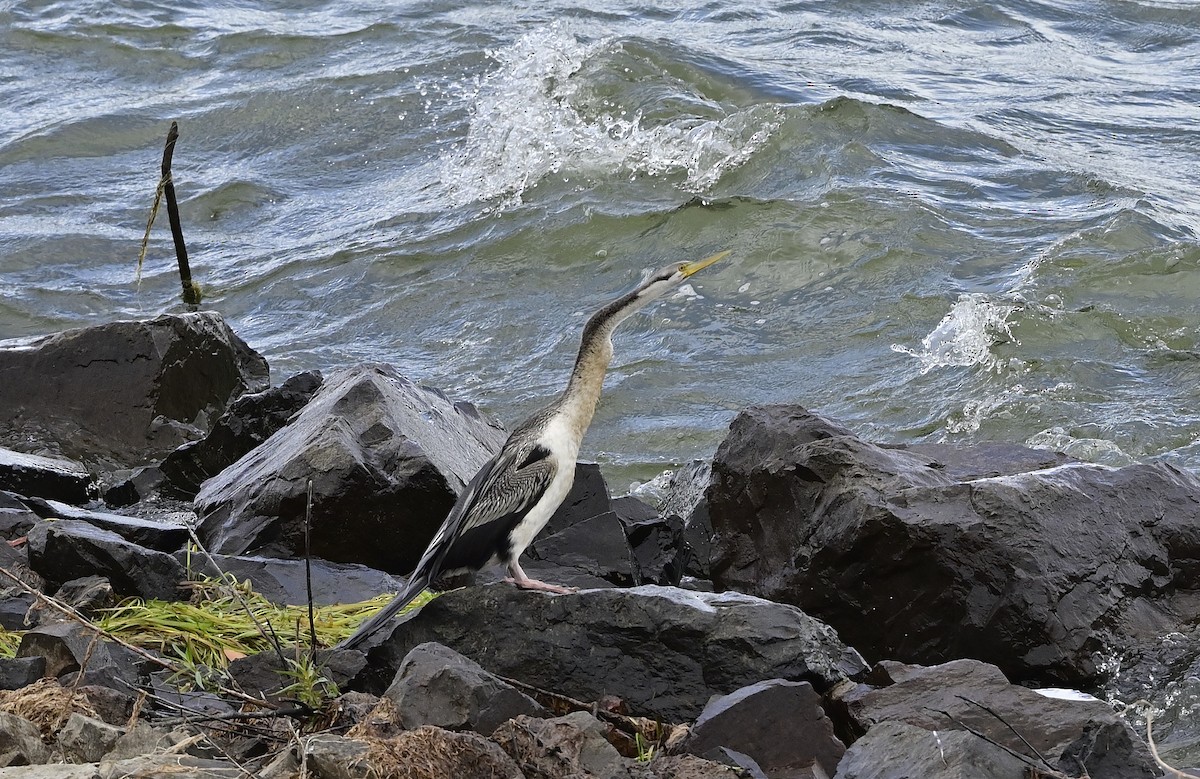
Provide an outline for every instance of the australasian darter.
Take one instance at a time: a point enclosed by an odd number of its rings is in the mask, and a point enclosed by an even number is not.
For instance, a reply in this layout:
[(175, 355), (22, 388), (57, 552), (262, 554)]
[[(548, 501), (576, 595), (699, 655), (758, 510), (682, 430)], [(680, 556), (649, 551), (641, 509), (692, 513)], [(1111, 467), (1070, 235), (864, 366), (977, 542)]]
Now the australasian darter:
[(546, 524), (572, 487), (580, 444), (595, 411), (613, 351), (611, 337), (616, 327), (632, 314), (679, 285), (683, 280), (728, 255), (727, 251), (696, 262), (671, 264), (650, 275), (641, 285), (597, 311), (585, 325), (577, 358), (567, 386), (563, 394), (515, 428), (497, 455), (487, 462), (467, 485), (416, 566), (404, 589), (383, 609), (359, 627), (356, 632), (337, 646), (342, 649), (355, 648), (386, 625), (395, 615), (442, 575), (477, 570), (493, 564), (505, 563), (510, 576), (507, 580), (521, 588), (563, 593), (569, 589), (529, 578), (520, 566), (519, 557)]

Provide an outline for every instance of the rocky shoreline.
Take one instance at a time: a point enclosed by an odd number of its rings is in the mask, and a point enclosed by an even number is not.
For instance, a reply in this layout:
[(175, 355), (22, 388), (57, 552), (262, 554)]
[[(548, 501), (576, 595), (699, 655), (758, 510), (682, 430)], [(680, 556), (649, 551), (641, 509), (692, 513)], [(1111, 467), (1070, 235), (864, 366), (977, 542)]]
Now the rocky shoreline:
[[(100, 636), (55, 603), (91, 616), (127, 596), (178, 602), (195, 596), (187, 581), (225, 572), (275, 603), (306, 603), (305, 551), (309, 549), (314, 604), (358, 603), (397, 589), (464, 484), (504, 439), (504, 429), (472, 407), (378, 365), (300, 374), (271, 387), (266, 362), (211, 312), (114, 323), (0, 346), (0, 548), (0, 626), (22, 634), (13, 658), (0, 658), (0, 777), (234, 776), (711, 779), (730, 777), (818, 779), (1083, 777), (1117, 779), (1164, 776), (1141, 732), (1101, 699), (1034, 689), (1052, 685), (1140, 697), (1147, 686), (1200, 680), (1200, 478), (1162, 463), (1108, 468), (1013, 444), (891, 446), (873, 443), (799, 406), (753, 407), (740, 412), (711, 463), (695, 463), (664, 480), (654, 502), (611, 496), (596, 465), (580, 464), (574, 491), (527, 554), (529, 573), (581, 588), (569, 596), (519, 591), (481, 576), (472, 586), (447, 591), (372, 641), (365, 653), (317, 651), (315, 668), (331, 694), (316, 704), (295, 700), (296, 668), (275, 652), (232, 658), (223, 683), (193, 690), (163, 670), (171, 660)], [(1182, 727), (1158, 744), (1167, 762), (1198, 764), (1199, 729)], [(297, 625), (271, 626), (294, 639)]]

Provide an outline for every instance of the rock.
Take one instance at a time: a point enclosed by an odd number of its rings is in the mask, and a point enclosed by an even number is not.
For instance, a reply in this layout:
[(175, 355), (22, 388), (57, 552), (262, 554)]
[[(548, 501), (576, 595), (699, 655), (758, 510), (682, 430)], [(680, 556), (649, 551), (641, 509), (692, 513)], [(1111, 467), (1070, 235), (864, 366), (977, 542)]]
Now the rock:
[(571, 490), (547, 523), (538, 538), (548, 537), (580, 522), (611, 511), (612, 507), (609, 491), (598, 464), (594, 463), (578, 462), (576, 466), (576, 472)]
[(44, 657), (22, 657), (12, 658), (2, 657), (0, 661), (0, 690), (17, 690), (34, 683), (45, 675), (46, 662)]
[(668, 586), (679, 586), (691, 555), (691, 549), (685, 540), (683, 520), (674, 515), (659, 517), (656, 513), (649, 517), (641, 516), (632, 517), (620, 516), (629, 544), (632, 548), (637, 570), (637, 584), (658, 584)]
[(979, 738), (964, 731), (950, 730), (931, 731), (900, 722), (889, 721), (878, 724), (850, 747), (840, 764), (834, 779), (994, 779), (1027, 779), (1026, 763)]
[[(242, 690), (252, 695), (263, 697), (273, 701), (285, 697), (300, 697), (286, 689), (298, 682), (295, 672), (294, 653), (290, 650), (285, 654), (288, 662), (281, 662), (279, 656), (273, 651), (266, 651), (234, 660), (229, 664), (228, 671), (230, 676)], [(319, 650), (316, 659), (320, 667), (320, 676), (327, 680), (326, 691), (330, 689), (328, 682), (338, 689), (343, 689), (364, 667), (365, 659), (361, 653), (341, 650)]]
[[(26, 617), (31, 607), (37, 602), (35, 597), (29, 593), (15, 590), (12, 594), (0, 595), (0, 627), (6, 630), (13, 631), (25, 630), (32, 625), (26, 625)], [(36, 618), (32, 621), (36, 623)]]
[(230, 762), (194, 757), (190, 755), (166, 754), (159, 754), (134, 757), (116, 762), (102, 762), (97, 769), (97, 779), (131, 779), (135, 777), (168, 777), (172, 779), (244, 779), (246, 771)]
[(584, 574), (618, 586), (632, 586), (636, 577), (631, 550), (620, 521), (614, 512), (609, 511), (580, 521), (551, 534), (542, 533), (528, 551), (528, 559), (551, 563), (559, 567), (574, 569)]
[(116, 762), (167, 750), (174, 746), (177, 742), (175, 738), (165, 730), (150, 725), (144, 722), (138, 722), (118, 737), (112, 744), (109, 750), (104, 756), (106, 761)]
[(100, 775), (95, 765), (78, 765), (50, 764), (44, 765), (4, 768), (0, 768), (0, 779), (63, 779), (100, 779)]
[(17, 342), (10, 341), (0, 348), (0, 407), (10, 411), (0, 422), (0, 442), (34, 441), (55, 447), (56, 453), (87, 463), (132, 467), (154, 461), (200, 433), (237, 395), (267, 387), (267, 362), (235, 335), (216, 312), (198, 312), (179, 315), (164, 315), (152, 320), (115, 322)]
[(474, 733), (455, 733), (432, 727), (423, 727), (417, 730), (403, 733), (391, 739), (365, 742), (329, 734), (319, 734), (306, 739), (305, 762), (309, 775), (319, 779), (366, 779), (377, 776), (402, 776), (408, 779), (447, 779), (454, 777), (477, 779), (526, 779), (510, 758), (495, 744)]
[(166, 523), (112, 513), (96, 511), (71, 506), (52, 500), (31, 499), (27, 502), (32, 510), (44, 519), (58, 519), (82, 521), (102, 530), (115, 533), (133, 544), (157, 551), (172, 552), (183, 548), (190, 538), (187, 527), (179, 524)]
[(682, 748), (688, 752), (706, 757), (723, 746), (748, 756), (770, 776), (806, 777), (815, 776), (811, 768), (815, 762), (826, 776), (832, 776), (845, 750), (844, 744), (834, 735), (833, 726), (823, 710), (821, 699), (809, 683), (775, 679), (755, 683), (709, 702), (696, 721)]
[(97, 762), (109, 752), (124, 733), (123, 729), (115, 727), (99, 720), (76, 713), (72, 713), (57, 735), (57, 742), (59, 749), (66, 760), (75, 763), (84, 763)]
[(650, 765), (654, 779), (747, 779), (747, 774), (729, 766), (692, 755), (670, 755), (655, 758)]
[(22, 766), (43, 763), (48, 759), (48, 753), (42, 742), (40, 733), (35, 725), (23, 718), (0, 710), (0, 766)]
[(0, 491), (0, 538), (7, 540), (13, 540), (26, 535), (29, 529), (37, 522), (38, 518), (36, 514), (30, 510), (23, 500), (15, 493)]
[(501, 444), (505, 433), (466, 403), (453, 403), (438, 391), (418, 386), (386, 366), (364, 365), (335, 373), (289, 424), (203, 486), (194, 503), (202, 521), (198, 532), (209, 551), (230, 554), (254, 553), (284, 557), (303, 554), (307, 482), (312, 479), (311, 554), (334, 562), (356, 562), (393, 573), (409, 572), (451, 507), (457, 493)]
[(582, 700), (595, 701), (608, 694), (624, 699), (633, 713), (673, 722), (694, 720), (711, 695), (727, 693), (764, 678), (806, 680), (822, 691), (841, 679), (866, 671), (860, 656), (840, 642), (833, 630), (795, 608), (736, 593), (708, 594), (648, 585), (631, 589), (592, 590), (561, 596), (518, 590), (506, 584), (446, 592), (419, 610), (370, 652), (368, 669), (354, 682), (357, 689), (382, 690), (391, 680), (404, 657), (417, 645), (433, 640), (456, 650), (495, 674), (541, 687), (552, 679), (555, 690)]
[(503, 724), (493, 734), (492, 739), (514, 760), (526, 779), (557, 779), (569, 777), (603, 777), (607, 779), (621, 779), (634, 776), (631, 771), (636, 761), (623, 757), (607, 739), (607, 727), (588, 712), (574, 712), (560, 717), (541, 719), (522, 715)]
[(966, 655), (995, 663), (1013, 677), (1082, 686), (1099, 680), (1101, 654), (1170, 632), (1200, 590), (1200, 480), (1162, 463), (1115, 468), (1070, 463), (1028, 473), (1011, 471), (1061, 462), (1061, 456), (1012, 446), (883, 448), (860, 440), (841, 427), (792, 405), (751, 408), (736, 417), (715, 458), (707, 502), (718, 540), (714, 553), (713, 580), (721, 587), (737, 589), (801, 607), (833, 625), (847, 641), (868, 655), (926, 664)]
[(284, 426), (305, 406), (322, 385), (324, 379), (319, 371), (307, 371), (288, 378), (282, 385), (243, 395), (232, 403), (205, 438), (185, 444), (166, 456), (161, 465), (161, 471), (173, 497), (190, 500), (195, 497), (203, 482), (216, 475), (262, 443)]
[(81, 685), (79, 690), (84, 693), (91, 708), (103, 722), (123, 728), (127, 725), (132, 715), (136, 699), (133, 693), (126, 689), (118, 690), (111, 687), (98, 684)]
[(710, 562), (714, 533), (705, 496), (711, 477), (712, 467), (709, 461), (695, 460), (691, 463), (677, 470), (671, 477), (660, 513), (665, 518), (677, 517), (683, 524), (683, 543), (686, 554), (682, 559), (685, 574), (702, 579), (709, 579), (711, 575)]
[(61, 583), (72, 579), (95, 575), (107, 577), (117, 594), (165, 600), (180, 600), (187, 596), (179, 587), (186, 579), (184, 567), (169, 554), (144, 548), (128, 541), (115, 533), (78, 520), (47, 520), (36, 525), (29, 533), (29, 558), (31, 568), (49, 581)]
[[(958, 660), (938, 666), (923, 668), (896, 666), (874, 669), (872, 678), (890, 685), (879, 687), (861, 684), (837, 696), (856, 734), (869, 733), (883, 722), (902, 722), (929, 732), (965, 731), (967, 727), (1026, 755), (1028, 751), (1012, 731), (1020, 734), (1047, 759), (1073, 775), (1079, 775), (1078, 766), (1073, 765), (1071, 755), (1084, 755), (1084, 765), (1091, 779), (1139, 779), (1159, 776), (1147, 747), (1131, 735), (1130, 729), (1108, 705), (1100, 701), (1065, 700), (1045, 697), (1029, 689), (1009, 683), (997, 667), (972, 660)], [(1006, 726), (976, 704), (983, 704), (1005, 721)]]
[[(212, 555), (221, 572), (234, 576), (239, 581), (250, 581), (254, 591), (273, 603), (284, 605), (307, 604), (307, 590), (305, 564), (304, 560), (285, 560), (255, 556)], [(313, 602), (319, 606), (343, 603), (356, 603), (372, 599), (383, 593), (400, 591), (404, 583), (381, 571), (352, 563), (333, 563), (313, 558), (311, 562)], [(192, 553), (190, 561), (191, 571), (202, 575), (217, 576), (219, 572), (204, 555)], [(176, 559), (183, 563), (188, 559), (185, 552), (176, 553)]]
[(488, 736), (503, 722), (518, 715), (543, 716), (549, 713), (539, 704), (512, 686), (484, 670), (476, 663), (438, 643), (426, 643), (417, 646), (405, 657), (395, 678), (384, 694), (396, 706), (403, 728), (414, 729), (423, 725), (432, 725), (450, 730), (471, 730)]
[(122, 471), (114, 475), (114, 483), (103, 490), (103, 499), (106, 504), (113, 507), (130, 506), (149, 498), (164, 484), (165, 478), (160, 467), (156, 465), (148, 465), (129, 471)]
[(91, 576), (72, 580), (63, 584), (54, 595), (56, 599), (73, 608), (85, 616), (92, 618), (101, 610), (111, 608), (117, 603), (111, 584), (107, 579), (99, 576)]
[(98, 495), (98, 489), (94, 478), (83, 465), (68, 459), (27, 454), (0, 447), (0, 490), (11, 491), (21, 495), (48, 497), (79, 504), (88, 502)]
[(97, 634), (76, 622), (40, 626), (23, 634), (16, 653), (17, 657), (45, 657), (45, 676), (56, 678), (80, 669), (86, 659), (85, 679), (87, 683), (119, 684), (118, 679), (135, 686), (142, 675), (139, 657), (120, 645), (102, 639), (95, 640)]

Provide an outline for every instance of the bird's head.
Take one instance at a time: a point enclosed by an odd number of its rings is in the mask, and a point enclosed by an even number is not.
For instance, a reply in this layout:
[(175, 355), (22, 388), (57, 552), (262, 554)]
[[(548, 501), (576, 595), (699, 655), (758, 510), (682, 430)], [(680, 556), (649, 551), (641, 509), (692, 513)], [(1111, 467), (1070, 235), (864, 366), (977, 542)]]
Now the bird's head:
[(690, 262), (678, 262), (670, 264), (651, 274), (632, 294), (643, 304), (655, 299), (675, 288), (685, 280), (699, 271), (719, 261), (728, 255), (731, 251), (725, 250), (701, 260)]

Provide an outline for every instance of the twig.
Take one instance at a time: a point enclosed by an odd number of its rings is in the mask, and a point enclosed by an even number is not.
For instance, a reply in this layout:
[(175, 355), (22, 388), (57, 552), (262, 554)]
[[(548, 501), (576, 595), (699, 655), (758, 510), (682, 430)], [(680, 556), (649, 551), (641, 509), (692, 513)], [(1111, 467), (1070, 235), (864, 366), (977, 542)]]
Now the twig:
[(1132, 705), (1137, 706), (1144, 706), (1146, 721), (1146, 739), (1153, 758), (1159, 767), (1170, 774), (1180, 779), (1200, 779), (1194, 774), (1184, 772), (1169, 765), (1159, 755), (1152, 733), (1152, 708), (1148, 701), (1141, 700)]
[(962, 700), (981, 709), (990, 715), (1002, 724), (1021, 741), (1022, 744), (1044, 765), (1051, 770), (1056, 770), (1039, 750), (1035, 747), (1019, 732), (1008, 722), (996, 712), (987, 706), (981, 703), (962, 695), (956, 695)]
[(310, 538), (311, 518), (313, 498), (313, 480), (308, 478), (306, 488), (307, 497), (306, 504), (304, 544), (305, 542), (305, 569), (310, 639), (310, 652), (315, 653), (317, 648), (317, 640), (315, 624), (314, 603), (311, 570), (311, 557)]
[(173, 152), (179, 136), (177, 122), (172, 121), (168, 134), (164, 150), (161, 169), (162, 186), (167, 206), (169, 221), (175, 248), (182, 289), (182, 295), (184, 302), (190, 305), (199, 304), (201, 299), (199, 286), (193, 282), (183, 235), (171, 170)]
[(966, 724), (950, 713), (943, 710), (929, 709), (941, 714), (957, 725), (973, 735), (1001, 749), (1042, 774), (1048, 779), (1081, 779), (1077, 777), (1069, 777), (1052, 767), (1047, 771), (1040, 767), (1034, 759), (1015, 750), (997, 741)]

